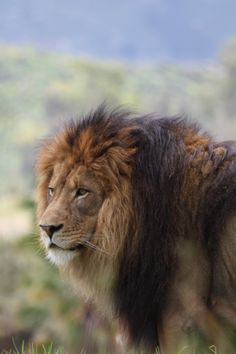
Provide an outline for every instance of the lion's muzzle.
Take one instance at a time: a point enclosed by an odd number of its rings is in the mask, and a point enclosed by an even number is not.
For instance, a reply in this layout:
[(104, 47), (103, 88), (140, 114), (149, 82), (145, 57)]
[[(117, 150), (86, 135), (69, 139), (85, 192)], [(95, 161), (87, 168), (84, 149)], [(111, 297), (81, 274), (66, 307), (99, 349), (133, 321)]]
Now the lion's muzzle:
[(63, 224), (53, 225), (46, 225), (48, 224), (44, 225), (41, 224), (39, 225), (42, 230), (45, 231), (49, 238), (51, 239), (54, 233), (62, 229), (64, 225)]

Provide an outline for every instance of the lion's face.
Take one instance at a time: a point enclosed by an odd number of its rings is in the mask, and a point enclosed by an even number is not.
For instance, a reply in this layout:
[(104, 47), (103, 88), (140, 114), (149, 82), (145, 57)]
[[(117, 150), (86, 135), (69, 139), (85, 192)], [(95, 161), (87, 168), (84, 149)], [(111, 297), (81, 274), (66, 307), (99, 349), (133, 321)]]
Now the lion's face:
[[(49, 259), (53, 262), (68, 269), (80, 269), (81, 273), (96, 273), (98, 268), (103, 269), (115, 265), (119, 258), (124, 241), (134, 224), (133, 217), (131, 177), (134, 156), (137, 150), (137, 127), (132, 122), (128, 127), (125, 122), (121, 125), (120, 117), (112, 116), (107, 117), (101, 109), (93, 118), (66, 126), (56, 136), (45, 141), (40, 151), (37, 163), (37, 214), (40, 227), (40, 237)], [(98, 120), (97, 114), (101, 115)]]
[(96, 228), (99, 211), (103, 203), (105, 194), (101, 185), (93, 172), (84, 166), (72, 166), (66, 160), (55, 164), (52, 175), (48, 184), (47, 197), (47, 207), (39, 221), (40, 225), (42, 241), (47, 251), (48, 256), (50, 260), (57, 264), (63, 264), (69, 261), (84, 251), (86, 246), (92, 244), (94, 235)]

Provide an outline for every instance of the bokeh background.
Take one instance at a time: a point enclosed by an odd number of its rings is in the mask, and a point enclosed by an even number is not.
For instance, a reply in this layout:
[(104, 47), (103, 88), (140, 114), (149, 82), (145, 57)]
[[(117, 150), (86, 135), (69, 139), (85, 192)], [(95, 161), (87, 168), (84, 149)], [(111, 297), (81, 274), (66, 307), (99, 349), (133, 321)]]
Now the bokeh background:
[(28, 345), (32, 343), (44, 352), (41, 346), (63, 349), (67, 353), (76, 354), (85, 349), (87, 353), (115, 353), (115, 329), (95, 311), (92, 304), (85, 304), (77, 298), (66, 282), (61, 280), (56, 269), (47, 263), (37, 244), (38, 231), (35, 220), (34, 205), (35, 176), (34, 167), (38, 146), (43, 138), (54, 133), (68, 118), (77, 118), (103, 101), (113, 105), (123, 105), (137, 112), (158, 112), (161, 116), (183, 114), (198, 122), (220, 140), (236, 138), (236, 0), (40, 0), (0, 0), (0, 205), (0, 351), (25, 347), (30, 352)]

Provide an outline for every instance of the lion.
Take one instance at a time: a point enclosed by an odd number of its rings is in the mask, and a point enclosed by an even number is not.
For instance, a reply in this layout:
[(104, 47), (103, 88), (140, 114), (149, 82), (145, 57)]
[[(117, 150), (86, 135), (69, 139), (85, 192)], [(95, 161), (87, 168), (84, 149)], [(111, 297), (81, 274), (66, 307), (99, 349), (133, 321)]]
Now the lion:
[(192, 349), (189, 339), (192, 333), (200, 333), (208, 345), (216, 345), (222, 353), (235, 352), (222, 323), (235, 327), (236, 323), (235, 297), (236, 293), (236, 258), (234, 252), (236, 248), (236, 142), (216, 142), (196, 125), (181, 117), (162, 118), (154, 114), (139, 116), (121, 109), (110, 109), (103, 105), (79, 120), (68, 123), (55, 137), (46, 139), (40, 150), (37, 162), (37, 213), (40, 229), (40, 239), (46, 251), (48, 259), (57, 265), (71, 280), (85, 297), (94, 299), (108, 315), (118, 319), (123, 330), (128, 336), (128, 341), (135, 347), (142, 346), (152, 353), (159, 346), (161, 354), (174, 354), (183, 347)]

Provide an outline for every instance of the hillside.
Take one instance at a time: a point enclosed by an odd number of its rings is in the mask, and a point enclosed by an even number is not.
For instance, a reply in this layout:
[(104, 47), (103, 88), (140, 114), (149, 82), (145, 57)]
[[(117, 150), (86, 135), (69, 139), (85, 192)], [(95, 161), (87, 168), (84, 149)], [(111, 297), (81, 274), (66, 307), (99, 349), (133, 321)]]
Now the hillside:
[(27, 195), (31, 195), (34, 185), (34, 175), (33, 168), (36, 151), (41, 139), (61, 126), (62, 122), (89, 110), (105, 100), (110, 104), (118, 105), (122, 104), (140, 112), (147, 112), (156, 111), (160, 114), (167, 115), (186, 113), (191, 117), (201, 122), (203, 126), (222, 138), (233, 137), (236, 133), (235, 64), (236, 42), (232, 42), (231, 46), (222, 51), (221, 59), (213, 65), (205, 67), (197, 66), (166, 65), (162, 64), (142, 66), (119, 62), (86, 60), (75, 57), (61, 56), (31, 49), (4, 46), (0, 48), (2, 54), (0, 60), (0, 136), (1, 140), (0, 163), (1, 177), (0, 194), (18, 194), (23, 192)]

